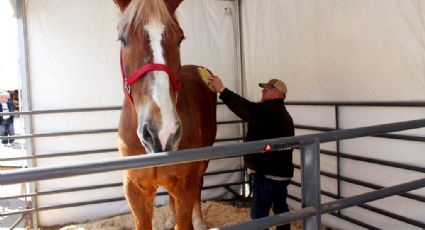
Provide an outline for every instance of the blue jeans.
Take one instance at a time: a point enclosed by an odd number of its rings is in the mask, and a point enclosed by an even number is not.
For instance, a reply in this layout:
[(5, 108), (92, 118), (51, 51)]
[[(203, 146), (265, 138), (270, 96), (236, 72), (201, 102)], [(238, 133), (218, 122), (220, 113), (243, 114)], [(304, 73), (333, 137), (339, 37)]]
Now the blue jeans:
[[(269, 216), (270, 209), (272, 209), (274, 214), (284, 213), (289, 211), (288, 206), (286, 202), (287, 194), (287, 187), (291, 181), (288, 180), (284, 181), (280, 181), (269, 179), (262, 175), (255, 173), (253, 176), (253, 187), (252, 185), (253, 192), (251, 204), (251, 210), (250, 214), (252, 219), (256, 219)], [(290, 224), (277, 226), (276, 230), (290, 230)]]
[[(3, 120), (0, 125), (0, 136), (4, 136), (5, 137), (10, 136), (14, 136), (15, 135), (14, 130), (14, 125), (13, 121), (5, 120)], [(2, 144), (13, 143), (14, 141), (14, 139), (4, 139), (3, 141), (2, 139)]]

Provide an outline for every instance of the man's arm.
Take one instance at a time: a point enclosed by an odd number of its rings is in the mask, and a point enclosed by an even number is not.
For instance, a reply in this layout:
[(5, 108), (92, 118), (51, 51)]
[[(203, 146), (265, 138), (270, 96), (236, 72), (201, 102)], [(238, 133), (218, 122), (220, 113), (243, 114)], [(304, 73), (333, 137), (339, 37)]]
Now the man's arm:
[(225, 87), (219, 77), (213, 75), (209, 77), (209, 83), (214, 90), (220, 94), (219, 98), (227, 105), (230, 110), (243, 120), (250, 122), (261, 122), (261, 118), (260, 114), (264, 112), (260, 109), (258, 104), (250, 101), (244, 98), (230, 90)]

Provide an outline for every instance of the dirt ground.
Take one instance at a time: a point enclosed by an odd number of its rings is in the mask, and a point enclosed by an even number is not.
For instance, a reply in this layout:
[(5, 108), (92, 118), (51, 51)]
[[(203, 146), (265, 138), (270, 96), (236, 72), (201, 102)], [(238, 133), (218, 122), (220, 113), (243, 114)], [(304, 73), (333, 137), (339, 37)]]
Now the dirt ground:
[[(219, 227), (227, 225), (235, 224), (250, 220), (249, 213), (249, 205), (245, 202), (218, 202), (208, 201), (201, 204), (202, 205), (203, 218), (208, 227), (208, 228)], [(40, 230), (93, 230), (97, 229), (112, 230), (126, 230), (133, 229), (133, 220), (131, 214), (117, 216), (101, 220), (93, 221), (85, 223), (65, 226), (60, 226), (44, 228), (40, 228)], [(163, 225), (168, 214), (168, 206), (156, 208), (155, 209), (153, 224), (155, 230), (163, 230)], [(301, 222), (298, 221), (291, 223), (291, 230), (297, 230), (301, 229)]]

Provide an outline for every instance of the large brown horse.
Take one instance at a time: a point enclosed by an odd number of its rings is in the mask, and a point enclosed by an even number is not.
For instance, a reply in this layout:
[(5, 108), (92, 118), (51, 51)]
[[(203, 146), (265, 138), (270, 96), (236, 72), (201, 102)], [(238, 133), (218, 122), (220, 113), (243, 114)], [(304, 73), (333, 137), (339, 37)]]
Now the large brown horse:
[[(196, 66), (181, 66), (179, 46), (185, 36), (175, 17), (175, 10), (183, 0), (114, 0), (122, 14), (121, 20), (118, 26), (120, 39), (122, 43), (121, 54), (121, 65), (126, 96), (123, 105), (118, 132), (119, 140), (119, 151), (124, 156), (143, 154), (153, 154), (157, 152), (172, 151), (213, 145), (216, 133), (216, 94), (210, 91), (201, 78)], [(188, 163), (144, 169), (135, 169), (127, 170), (124, 174), (124, 191), (135, 220), (136, 229), (152, 229), (153, 203), (159, 185), (164, 187), (170, 195), (170, 208), (173, 214), (163, 228), (185, 229), (205, 229), (201, 214), (200, 207), (201, 188), (203, 183), (203, 175), (207, 167), (207, 160)]]

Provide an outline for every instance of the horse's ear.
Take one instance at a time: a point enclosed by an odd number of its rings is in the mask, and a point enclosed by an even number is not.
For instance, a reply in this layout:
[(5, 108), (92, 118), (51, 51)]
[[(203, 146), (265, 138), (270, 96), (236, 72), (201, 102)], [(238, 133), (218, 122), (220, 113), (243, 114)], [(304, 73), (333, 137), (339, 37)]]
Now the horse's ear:
[(174, 13), (178, 7), (183, 1), (184, 0), (166, 0), (167, 3), (170, 9), (170, 11)]
[(132, 0), (114, 0), (114, 2), (119, 8), (122, 13), (127, 7), (131, 1)]

